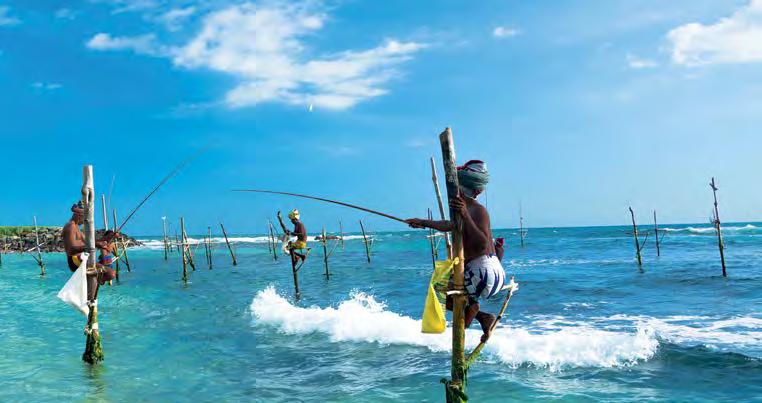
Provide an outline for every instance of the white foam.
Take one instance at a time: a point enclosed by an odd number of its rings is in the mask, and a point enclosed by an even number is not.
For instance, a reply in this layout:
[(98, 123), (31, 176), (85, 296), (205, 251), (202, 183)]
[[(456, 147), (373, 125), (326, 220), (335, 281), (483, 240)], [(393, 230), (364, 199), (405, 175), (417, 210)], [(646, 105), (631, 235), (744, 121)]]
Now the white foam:
[[(713, 233), (716, 229), (712, 226), (710, 227), (695, 227), (675, 228), (665, 227), (659, 229), (668, 232), (685, 232), (695, 234), (704, 234)], [(726, 226), (722, 227), (722, 232), (747, 232), (754, 231), (760, 228), (750, 224), (743, 226)]]
[[(403, 345), (424, 347), (434, 352), (445, 352), (451, 349), (451, 331), (437, 335), (421, 334), (421, 321), (386, 310), (385, 304), (378, 302), (371, 296), (361, 293), (353, 293), (350, 298), (333, 307), (322, 308), (315, 306), (305, 308), (292, 305), (271, 286), (258, 292), (251, 304), (251, 310), (255, 323), (276, 327), (279, 331), (289, 334), (302, 334), (319, 333), (327, 335), (332, 342), (359, 342)], [(575, 326), (552, 331), (531, 331), (521, 328), (500, 327), (496, 329), (484, 352), (487, 359), (512, 366), (529, 365), (549, 368), (554, 370), (569, 367), (609, 367), (629, 365), (641, 360), (647, 360), (655, 354), (659, 342), (647, 328), (638, 328), (636, 332), (615, 332), (582, 326)], [(478, 344), (481, 332), (473, 328), (466, 331), (466, 345), (469, 350)]]

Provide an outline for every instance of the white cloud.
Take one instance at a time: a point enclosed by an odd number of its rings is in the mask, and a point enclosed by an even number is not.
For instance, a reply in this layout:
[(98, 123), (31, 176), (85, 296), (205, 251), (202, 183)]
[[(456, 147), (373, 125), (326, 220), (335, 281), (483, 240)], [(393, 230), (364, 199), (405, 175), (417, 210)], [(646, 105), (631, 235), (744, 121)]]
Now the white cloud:
[(494, 37), (499, 38), (503, 38), (512, 37), (516, 36), (520, 34), (520, 31), (516, 29), (507, 27), (500, 26), (493, 28), (492, 34)]
[(202, 27), (196, 36), (182, 46), (166, 47), (159, 45), (153, 34), (131, 37), (113, 37), (106, 33), (97, 34), (87, 44), (89, 48), (100, 50), (132, 50), (138, 53), (168, 57), (178, 66), (189, 69), (207, 69), (232, 75), (240, 79), (240, 83), (226, 94), (224, 101), (230, 107), (252, 106), (265, 102), (277, 102), (295, 105), (322, 107), (328, 109), (346, 109), (364, 100), (383, 95), (389, 91), (384, 87), (390, 80), (399, 76), (396, 66), (409, 59), (426, 45), (389, 39), (378, 46), (364, 50), (348, 50), (321, 56), (312, 56), (304, 42), (305, 38), (315, 34), (322, 28), (327, 17), (313, 8), (302, 5), (272, 5), (263, 6), (245, 3), (209, 13), (202, 20)]
[(57, 83), (55, 83), (34, 82), (30, 86), (36, 90), (45, 91), (53, 91), (62, 88), (62, 85)]
[(131, 50), (137, 53), (158, 56), (165, 54), (166, 50), (156, 42), (156, 38), (154, 34), (148, 34), (130, 37), (113, 37), (106, 33), (98, 33), (89, 40), (86, 44), (88, 48), (96, 50)]
[(16, 25), (22, 22), (18, 18), (12, 15), (11, 16), (10, 7), (6, 6), (0, 6), (0, 26), (7, 26)]
[(179, 30), (184, 22), (191, 16), (196, 12), (196, 7), (192, 6), (182, 8), (175, 8), (168, 11), (162, 14), (158, 18), (158, 20), (165, 25), (168, 30), (173, 31)]
[(626, 56), (626, 60), (630, 68), (635, 69), (648, 69), (658, 67), (658, 63), (654, 60), (643, 58), (638, 57), (632, 54), (628, 53)]
[(667, 36), (672, 46), (671, 53), (672, 61), (677, 64), (689, 66), (694, 66), (717, 63), (731, 63), (758, 62), (762, 61), (762, 0), (751, 0), (746, 6), (738, 10), (728, 17), (724, 18), (713, 24), (707, 25), (696, 23), (691, 23), (680, 26), (670, 31)]

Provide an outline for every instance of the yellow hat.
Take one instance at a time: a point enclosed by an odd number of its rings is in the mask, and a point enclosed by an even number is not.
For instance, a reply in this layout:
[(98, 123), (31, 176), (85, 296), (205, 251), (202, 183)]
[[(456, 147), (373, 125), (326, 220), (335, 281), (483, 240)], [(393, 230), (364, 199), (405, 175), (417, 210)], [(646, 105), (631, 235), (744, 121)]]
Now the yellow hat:
[(298, 210), (297, 209), (293, 209), (288, 215), (289, 219), (294, 219), (299, 220), (300, 218), (300, 214)]

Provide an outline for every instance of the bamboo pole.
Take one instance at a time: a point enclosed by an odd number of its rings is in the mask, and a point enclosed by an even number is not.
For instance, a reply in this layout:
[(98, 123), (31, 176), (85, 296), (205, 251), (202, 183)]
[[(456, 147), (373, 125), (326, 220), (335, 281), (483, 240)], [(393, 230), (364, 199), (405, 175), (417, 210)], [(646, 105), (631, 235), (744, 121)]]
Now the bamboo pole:
[(324, 255), (325, 274), (326, 280), (330, 280), (329, 265), (328, 261), (327, 240), (327, 236), (326, 231), (324, 226), (322, 229), (322, 243)]
[(277, 261), (277, 247), (276, 238), (274, 234), (272, 222), (268, 219), (268, 223), (269, 233), (272, 249), (273, 258)]
[[(116, 259), (115, 276), (118, 283), (120, 279), (120, 262), (121, 259)], [(117, 233), (117, 237), (114, 242), (114, 253), (116, 257), (121, 257), (119, 249), (118, 235)], [(112, 210), (113, 216), (113, 220), (114, 230), (116, 230), (117, 223), (116, 216), (116, 209)]]
[(340, 234), (340, 241), (342, 249), (342, 253), (344, 250), (344, 238), (343, 225), (341, 220), (339, 220)]
[(526, 236), (526, 233), (523, 227), (523, 210), (521, 204), (520, 205), (520, 210), (519, 214), (520, 218), (520, 233), (519, 231), (520, 239), (520, 244), (523, 249), (524, 246), (524, 240)]
[(657, 252), (657, 256), (660, 256), (660, 247), (659, 230), (657, 220), (657, 216), (656, 211), (655, 209), (653, 213), (654, 219), (654, 229), (656, 248)]
[(208, 239), (207, 248), (207, 257), (208, 267), (210, 270), (213, 268), (212, 257), (212, 243), (211, 228), (212, 227), (208, 226), (208, 234), (207, 241)]
[[(188, 277), (187, 268), (187, 254), (185, 237), (183, 235), (181, 242), (182, 242), (181, 249), (182, 254), (183, 274), (183, 282), (187, 282)], [(181, 233), (185, 235), (184, 219), (183, 217), (180, 217)]]
[(98, 322), (97, 298), (99, 283), (97, 277), (96, 267), (95, 244), (94, 201), (93, 169), (91, 165), (86, 165), (83, 170), (82, 200), (85, 206), (84, 219), (85, 250), (88, 254), (87, 267), (87, 280), (88, 302), (89, 311), (86, 329), (86, 347), (82, 357), (83, 361), (91, 364), (95, 364), (102, 361), (104, 358), (102, 347), (102, 340), (99, 331)]
[(724, 254), (724, 244), (721, 231), (721, 222), (719, 217), (718, 204), (716, 193), (718, 189), (715, 183), (714, 177), (711, 178), (710, 186), (713, 191), (714, 203), (714, 224), (716, 231), (718, 242), (718, 247), (721, 259), (722, 273), (723, 277), (727, 277), (726, 266)]
[(300, 298), (300, 293), (298, 281), (298, 277), (297, 258), (294, 253), (293, 249), (289, 248), (289, 253), (291, 260), (292, 269), (295, 291), (295, 298), (297, 302)]
[(633, 228), (633, 232), (636, 249), (636, 253), (638, 264), (638, 265), (642, 265), (641, 249), (641, 245), (640, 245), (638, 236), (638, 232), (635, 220), (633, 208), (629, 207), (629, 210), (631, 214)]
[(182, 232), (182, 236), (184, 243), (184, 247), (186, 251), (187, 260), (193, 271), (197, 270), (196, 269), (192, 254), (190, 248), (190, 244), (188, 240), (187, 234), (183, 225)]
[(359, 221), (365, 246), (366, 254), (368, 263), (372, 262), (371, 261), (370, 248), (368, 239), (364, 228), (363, 222), (364, 221), (360, 220)]
[[(464, 284), (464, 257), (462, 231), (462, 218), (459, 211), (450, 206), (450, 216), (453, 223), (452, 236), (452, 257), (458, 259), (453, 267), (452, 279), (453, 303), (451, 380), (445, 382), (447, 402), (460, 403), (469, 399), (465, 396), (467, 377), (465, 355), (465, 311), (467, 300), (467, 294)], [(441, 146), (448, 200), (459, 196), (459, 186), (457, 174), (455, 149), (451, 129), (447, 128), (439, 136)]]
[[(435, 232), (433, 229), (429, 228), (429, 237), (431, 253), (432, 261), (432, 268), (435, 269), (436, 267), (437, 254), (436, 249), (437, 248), (435, 242)], [(428, 209), (428, 214), (427, 216), (429, 220), (433, 220), (433, 217), (431, 209)]]
[(128, 256), (127, 249), (128, 249), (126, 243), (120, 241), (121, 235), (122, 234), (118, 234), (119, 229), (117, 226), (117, 218), (116, 209), (112, 209), (115, 232), (117, 232), (117, 236), (115, 244), (121, 243), (122, 247), (124, 250), (122, 255), (124, 259), (124, 262), (128, 272), (131, 272), (131, 267)]
[(105, 198), (105, 194), (102, 193), (101, 197), (102, 211), (104, 226), (104, 231), (108, 230), (109, 228), (108, 218), (106, 204)]
[(236, 266), (237, 264), (236, 256), (233, 248), (232, 248), (227, 235), (224, 225), (220, 223), (221, 228), (228, 248), (232, 258), (232, 262), (233, 266)]
[(169, 245), (168, 244), (167, 237), (166, 216), (162, 216), (163, 228), (163, 237), (164, 253), (164, 257), (165, 261), (168, 260)]
[[(446, 219), (443, 201), (439, 185), (439, 182), (436, 170), (436, 165), (434, 157), (431, 157), (430, 159), (432, 175), (432, 179), (434, 186), (436, 196), (440, 214), (440, 219), (444, 220)], [(452, 259), (452, 245), (450, 240), (450, 236), (446, 233), (444, 233), (445, 242), (447, 251), (448, 259)]]
[(37, 262), (41, 270), (40, 276), (45, 276), (45, 267), (43, 259), (41, 254), (39, 236), (37, 223), (36, 216), (33, 216), (35, 232), (35, 240), (37, 255)]

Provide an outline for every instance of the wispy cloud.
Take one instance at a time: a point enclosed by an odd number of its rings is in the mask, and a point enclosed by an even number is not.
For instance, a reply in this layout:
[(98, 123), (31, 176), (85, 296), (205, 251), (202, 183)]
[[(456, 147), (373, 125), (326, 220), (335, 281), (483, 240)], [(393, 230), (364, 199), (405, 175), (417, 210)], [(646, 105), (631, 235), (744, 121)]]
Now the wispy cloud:
[(514, 28), (506, 27), (502, 26), (498, 26), (493, 29), (492, 34), (495, 38), (505, 38), (514, 37), (520, 34), (520, 31)]
[(74, 11), (68, 8), (61, 8), (57, 10), (56, 10), (55, 14), (56, 18), (63, 19), (68, 19), (72, 20), (76, 18), (77, 13)]
[(751, 0), (747, 5), (739, 9), (728, 17), (724, 18), (713, 24), (706, 25), (698, 23), (691, 23), (680, 26), (668, 32), (667, 38), (671, 45), (671, 56), (674, 63), (687, 66), (694, 66), (719, 63), (733, 63), (756, 62), (762, 61), (762, 0)]
[(35, 82), (31, 84), (32, 88), (39, 91), (52, 91), (57, 90), (63, 87), (60, 83), (56, 83)]
[(626, 56), (626, 60), (629, 67), (633, 69), (648, 69), (658, 67), (659, 64), (655, 61), (650, 59), (644, 58), (639, 57), (629, 53)]
[(181, 28), (183, 23), (197, 11), (196, 7), (192, 6), (182, 8), (174, 8), (160, 15), (157, 20), (164, 24), (167, 29), (171, 31), (175, 31)]
[(155, 34), (148, 34), (130, 37), (114, 37), (107, 33), (98, 33), (85, 43), (88, 48), (96, 50), (131, 50), (136, 53), (157, 56), (165, 55), (168, 51), (157, 42)]
[(224, 96), (224, 102), (230, 107), (245, 107), (267, 102), (274, 102), (339, 110), (351, 107), (362, 101), (387, 94), (386, 84), (401, 75), (396, 67), (411, 58), (417, 52), (426, 47), (423, 43), (390, 39), (375, 47), (363, 50), (346, 50), (330, 54), (314, 56), (307, 49), (305, 39), (321, 30), (327, 18), (313, 3), (294, 5), (277, 4), (259, 5), (244, 3), (211, 12), (204, 16), (199, 33), (186, 44), (178, 46), (164, 46), (158, 43), (154, 34), (129, 37), (113, 37), (106, 33), (99, 33), (87, 42), (87, 47), (99, 50), (131, 50), (138, 53), (171, 58), (175, 65), (189, 69), (208, 69), (237, 77), (241, 82)]
[(21, 23), (20, 19), (12, 15), (11, 12), (10, 7), (6, 6), (0, 6), (0, 26), (7, 26), (16, 25)]
[(317, 145), (317, 150), (323, 153), (333, 157), (343, 157), (359, 155), (361, 150), (356, 147), (340, 145)]

